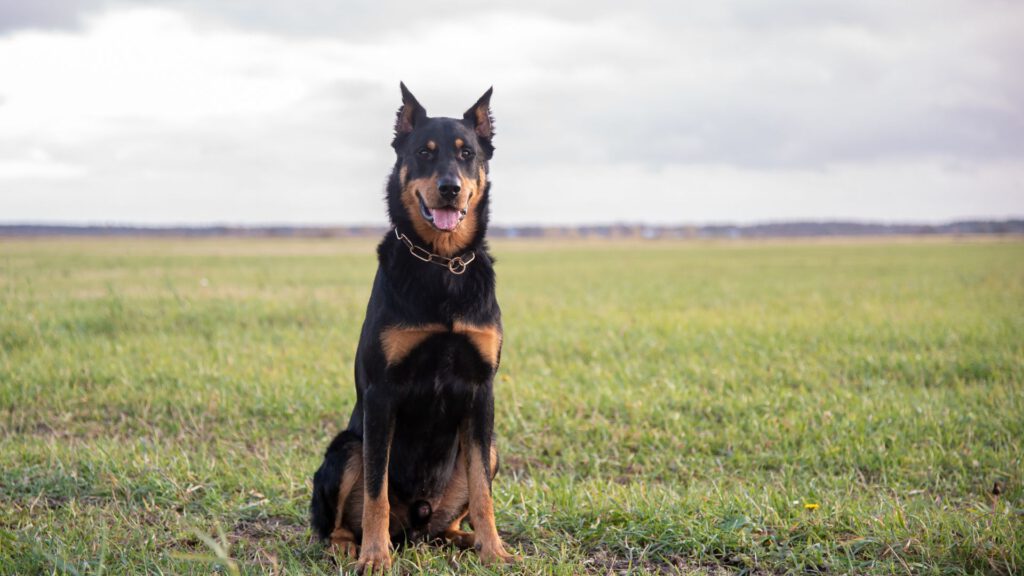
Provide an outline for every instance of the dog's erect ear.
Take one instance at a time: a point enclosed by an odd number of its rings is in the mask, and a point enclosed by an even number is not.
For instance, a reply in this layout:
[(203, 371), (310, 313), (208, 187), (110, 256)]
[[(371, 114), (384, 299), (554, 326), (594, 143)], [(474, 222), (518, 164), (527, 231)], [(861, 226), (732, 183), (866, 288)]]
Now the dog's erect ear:
[(482, 138), (489, 140), (493, 137), (493, 119), (491, 115), (489, 102), (493, 91), (493, 86), (487, 90), (473, 106), (465, 112), (464, 117), (465, 122), (474, 128), (475, 132)]
[(417, 124), (426, 119), (426, 111), (404, 84), (400, 82), (403, 103), (397, 114), (395, 129), (395, 135), (396, 139), (411, 132)]

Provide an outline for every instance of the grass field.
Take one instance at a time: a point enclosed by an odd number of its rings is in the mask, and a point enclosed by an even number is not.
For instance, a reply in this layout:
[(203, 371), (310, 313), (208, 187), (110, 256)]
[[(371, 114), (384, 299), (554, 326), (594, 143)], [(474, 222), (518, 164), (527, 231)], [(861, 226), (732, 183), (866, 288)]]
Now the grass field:
[[(695, 573), (1021, 574), (1024, 562), (1024, 242), (937, 240), (925, 242), (564, 244), (497, 243), (499, 294), (505, 316), (506, 344), (497, 385), (497, 426), (504, 465), (495, 485), (498, 527), (522, 562), (501, 572), (526, 574)], [(122, 240), (0, 241), (0, 574), (241, 573), (338, 573), (306, 528), (310, 479), (331, 436), (346, 422), (353, 403), (352, 359), (375, 265), (371, 243), (344, 240)], [(396, 554), (396, 573), (491, 573), (470, 553), (419, 545)]]

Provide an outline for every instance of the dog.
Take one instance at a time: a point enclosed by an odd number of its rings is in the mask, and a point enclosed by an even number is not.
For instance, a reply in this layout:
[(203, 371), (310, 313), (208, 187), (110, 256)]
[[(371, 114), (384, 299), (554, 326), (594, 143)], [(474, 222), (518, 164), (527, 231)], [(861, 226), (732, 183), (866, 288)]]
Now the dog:
[[(378, 265), (355, 358), (356, 402), (347, 427), (333, 439), (314, 478), (310, 520), (315, 533), (338, 555), (356, 559), (359, 573), (391, 568), (391, 546), (415, 541), (449, 542), (461, 548), (476, 548), (483, 563), (509, 562), (515, 558), (506, 551), (495, 526), (491, 485), (499, 464), (494, 439), (494, 378), (500, 362), (503, 334), (500, 309), (496, 299), (494, 263), (485, 240), (489, 216), (489, 162), (494, 154), (490, 88), (460, 119), (427, 116), (426, 111), (402, 82), (402, 105), (398, 110), (392, 146), (397, 158), (387, 184), (387, 207), (392, 227), (377, 247)], [(474, 532), (462, 531), (462, 521), (468, 517)]]

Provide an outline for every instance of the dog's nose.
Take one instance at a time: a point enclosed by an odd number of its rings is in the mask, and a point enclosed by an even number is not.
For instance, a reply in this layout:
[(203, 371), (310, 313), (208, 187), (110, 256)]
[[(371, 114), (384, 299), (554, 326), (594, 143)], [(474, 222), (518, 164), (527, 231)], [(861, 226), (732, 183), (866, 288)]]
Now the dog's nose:
[(442, 198), (448, 201), (455, 199), (459, 193), (461, 188), (458, 180), (450, 177), (446, 177), (438, 180), (438, 189)]

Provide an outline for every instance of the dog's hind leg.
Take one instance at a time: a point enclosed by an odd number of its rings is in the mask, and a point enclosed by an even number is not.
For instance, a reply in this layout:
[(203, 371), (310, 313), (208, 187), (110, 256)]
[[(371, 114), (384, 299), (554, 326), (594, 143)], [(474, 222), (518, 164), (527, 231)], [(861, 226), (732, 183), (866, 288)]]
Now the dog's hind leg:
[(360, 438), (352, 432), (343, 431), (332, 442), (325, 455), (323, 464), (314, 476), (314, 487), (311, 505), (311, 522), (315, 531), (321, 540), (328, 541), (331, 551), (354, 558), (357, 552), (356, 533), (361, 532), (362, 478), (362, 446)]
[(362, 513), (361, 509), (362, 499), (361, 490), (353, 490), (362, 486), (362, 463), (361, 444), (354, 444), (351, 450), (343, 472), (339, 488), (334, 528), (330, 535), (330, 547), (333, 553), (350, 558), (356, 558), (358, 549), (355, 535), (349, 526), (360, 526)]

